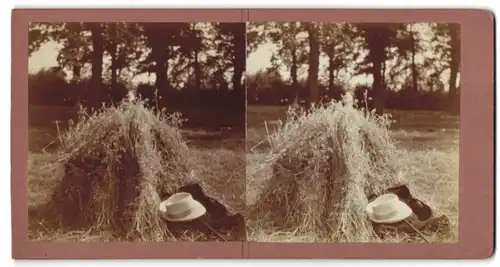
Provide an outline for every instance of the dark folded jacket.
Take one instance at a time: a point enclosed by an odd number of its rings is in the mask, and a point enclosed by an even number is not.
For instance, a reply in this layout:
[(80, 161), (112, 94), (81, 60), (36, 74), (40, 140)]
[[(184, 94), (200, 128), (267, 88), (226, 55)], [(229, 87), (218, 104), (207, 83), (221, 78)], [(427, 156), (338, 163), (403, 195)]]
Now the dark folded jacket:
[[(418, 230), (427, 230), (434, 231), (443, 230), (448, 231), (449, 221), (447, 217), (443, 215), (438, 217), (434, 216), (434, 213), (431, 207), (419, 199), (414, 197), (406, 184), (389, 188), (384, 193), (392, 193), (397, 195), (400, 200), (408, 205), (414, 213), (406, 220)], [(416, 232), (405, 222), (398, 222), (400, 223), (386, 224), (373, 223), (375, 231), (379, 234), (382, 235), (388, 232), (399, 232), (412, 233)], [(373, 195), (369, 197), (369, 201), (371, 201), (377, 197), (377, 195)]]
[(170, 230), (176, 232), (181, 232), (185, 231), (200, 232), (210, 237), (209, 240), (218, 239), (224, 239), (224, 241), (242, 241), (246, 240), (246, 227), (244, 217), (240, 214), (234, 214), (230, 215), (227, 208), (221, 203), (214, 198), (207, 196), (199, 184), (189, 184), (178, 189), (178, 192), (183, 192), (190, 193), (194, 199), (201, 203), (206, 208), (207, 212), (202, 218), (188, 222), (167, 222)]

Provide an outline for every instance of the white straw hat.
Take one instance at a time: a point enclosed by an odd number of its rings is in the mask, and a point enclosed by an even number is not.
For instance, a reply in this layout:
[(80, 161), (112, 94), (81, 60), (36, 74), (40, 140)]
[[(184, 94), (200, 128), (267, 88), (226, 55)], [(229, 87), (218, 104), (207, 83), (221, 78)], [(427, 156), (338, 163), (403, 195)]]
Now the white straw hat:
[(166, 200), (161, 203), (159, 207), (161, 215), (168, 221), (175, 222), (182, 222), (194, 220), (202, 216), (206, 213), (206, 208), (200, 203), (194, 199), (193, 199), (191, 194), (183, 192), (172, 195)]
[(385, 194), (378, 197), (367, 205), (366, 211), (368, 215), (369, 219), (376, 223), (395, 223), (400, 222), (406, 219), (411, 216), (412, 212), (411, 208), (403, 202), (394, 194)]

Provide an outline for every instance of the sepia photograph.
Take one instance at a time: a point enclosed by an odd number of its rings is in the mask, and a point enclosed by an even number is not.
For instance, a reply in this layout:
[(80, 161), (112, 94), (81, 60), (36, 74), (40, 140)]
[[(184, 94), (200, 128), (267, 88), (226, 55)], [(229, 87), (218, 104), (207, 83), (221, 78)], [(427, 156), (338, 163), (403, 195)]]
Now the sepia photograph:
[(29, 30), (28, 120), (29, 124), (28, 159), (28, 233), (29, 241), (120, 242), (136, 241), (155, 242), (194, 241), (246, 241), (245, 208), (245, 115), (246, 23), (193, 22), (189, 23), (80, 22), (62, 23), (30, 22)]
[(460, 24), (446, 23), (363, 23), (273, 22), (247, 22), (247, 38), (246, 83), (247, 87), (246, 182), (246, 199), (247, 237), (250, 242), (351, 243), (458, 243), (459, 193), (460, 50)]

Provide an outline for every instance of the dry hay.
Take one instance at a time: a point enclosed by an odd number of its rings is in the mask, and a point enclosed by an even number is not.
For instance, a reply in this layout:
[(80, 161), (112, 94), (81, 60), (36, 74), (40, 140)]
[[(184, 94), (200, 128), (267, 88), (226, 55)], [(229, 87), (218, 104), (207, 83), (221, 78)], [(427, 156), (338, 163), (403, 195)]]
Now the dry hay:
[(255, 204), (249, 206), (248, 215), (253, 227), (271, 228), (278, 231), (321, 235), (321, 240), (341, 242), (361, 242), (375, 239), (372, 225), (366, 218), (365, 209), (369, 195), (382, 193), (384, 189), (399, 184), (401, 179), (398, 167), (400, 163), (394, 146), (390, 139), (388, 127), (389, 121), (387, 117), (375, 115), (356, 108), (354, 103), (345, 99), (339, 102), (333, 102), (320, 107), (313, 107), (311, 112), (299, 114), (290, 109), (287, 121), (279, 130), (268, 134), (268, 141), (272, 146), (265, 161), (260, 167), (271, 166), (273, 174)]
[(47, 206), (52, 218), (59, 228), (69, 230), (84, 229), (90, 232), (110, 232), (122, 239), (127, 240), (161, 241), (174, 239), (158, 212), (158, 207), (161, 198), (173, 193), (177, 188), (186, 184), (193, 180), (189, 151), (178, 129), (180, 120), (178, 116), (167, 116), (162, 112), (154, 112), (144, 107), (142, 102), (135, 103), (123, 103), (117, 106), (105, 109), (101, 112), (83, 117), (60, 138), (63, 146), (56, 164), (60, 166), (59, 181), (54, 193)]

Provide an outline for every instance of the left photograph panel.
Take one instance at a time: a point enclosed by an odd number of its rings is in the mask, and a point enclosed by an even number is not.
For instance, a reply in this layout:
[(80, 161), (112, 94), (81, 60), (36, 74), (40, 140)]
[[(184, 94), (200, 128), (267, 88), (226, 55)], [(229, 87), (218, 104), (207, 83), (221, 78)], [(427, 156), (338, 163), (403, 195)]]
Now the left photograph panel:
[(245, 208), (245, 88), (246, 42), (245, 23), (218, 23), (210, 22), (178, 23), (88, 22), (55, 23), (31, 22), (29, 28), (29, 86), (28, 217), (28, 236), (31, 241), (119, 242), (128, 241), (174, 242), (179, 241), (244, 241), (246, 237), (246, 225), (242, 214)]

